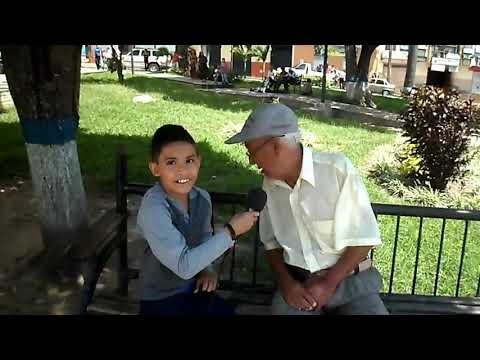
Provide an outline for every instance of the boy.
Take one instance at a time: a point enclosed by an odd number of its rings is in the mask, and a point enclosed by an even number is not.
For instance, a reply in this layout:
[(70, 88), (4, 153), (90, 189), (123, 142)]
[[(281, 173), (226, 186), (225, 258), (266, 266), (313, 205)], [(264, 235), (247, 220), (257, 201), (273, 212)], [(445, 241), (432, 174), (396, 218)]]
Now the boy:
[(215, 314), (220, 315), (233, 315), (233, 309), (219, 297), (211, 292), (215, 290), (217, 283), (217, 277), (210, 264), (233, 245), (233, 239), (249, 230), (257, 221), (259, 213), (251, 211), (235, 215), (218, 234), (212, 235), (211, 219), (212, 207), (209, 194), (204, 190), (194, 186), (197, 179), (201, 161), (195, 142), (188, 132), (182, 127), (177, 125), (164, 125), (155, 132), (152, 140), (149, 167), (153, 175), (158, 178), (158, 183), (146, 192), (138, 212), (137, 223), (140, 232), (147, 242), (140, 272), (140, 314), (181, 315)]

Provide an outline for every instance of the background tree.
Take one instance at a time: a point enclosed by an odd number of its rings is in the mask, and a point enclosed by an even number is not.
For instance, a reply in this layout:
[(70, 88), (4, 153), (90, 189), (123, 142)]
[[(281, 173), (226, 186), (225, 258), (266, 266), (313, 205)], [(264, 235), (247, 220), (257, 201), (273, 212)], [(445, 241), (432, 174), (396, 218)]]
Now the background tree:
[(232, 51), (233, 53), (238, 55), (242, 58), (243, 64), (243, 77), (246, 77), (247, 69), (246, 71), (247, 65), (247, 61), (252, 58), (250, 57), (255, 56), (255, 55), (252, 49), (252, 45), (234, 45)]
[(43, 247), (40, 253), (30, 255), (21, 266), (23, 270), (18, 272), (24, 281), (23, 286), (16, 284), (16, 290), (25, 289), (27, 295), (21, 299), (37, 299), (48, 293), (47, 287), (57, 286), (69, 288), (70, 298), (61, 300), (64, 304), (64, 312), (76, 313), (79, 309), (80, 294), (77, 279), (79, 272), (71, 269), (72, 263), (64, 260), (80, 249), (88, 233), (87, 203), (81, 173), (77, 150), (76, 136), (79, 123), (79, 109), (81, 46), (5, 46), (1, 48), (8, 84), (23, 131), (35, 197), (39, 205), (39, 216)]
[(417, 45), (409, 45), (408, 56), (406, 73), (404, 83), (404, 89), (409, 89), (413, 87), (414, 86), (416, 69), (417, 55)]
[(265, 71), (265, 63), (268, 56), (269, 50), (270, 52), (270, 45), (263, 46), (257, 45), (252, 50), (253, 53), (255, 57), (257, 57), (262, 60), (262, 78), (264, 79), (266, 78)]
[(376, 107), (372, 100), (371, 94), (368, 90), (368, 74), (371, 57), (378, 45), (362, 45), (360, 55), (357, 63), (357, 54), (355, 45), (345, 45), (346, 75), (346, 91), (347, 97), (351, 102), (365, 106)]

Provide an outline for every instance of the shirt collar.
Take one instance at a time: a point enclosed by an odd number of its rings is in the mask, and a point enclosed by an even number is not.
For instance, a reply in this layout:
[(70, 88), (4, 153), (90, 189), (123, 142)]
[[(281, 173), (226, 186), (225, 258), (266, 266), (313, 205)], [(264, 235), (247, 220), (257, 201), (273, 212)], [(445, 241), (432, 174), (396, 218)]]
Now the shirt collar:
[(303, 147), (302, 168), (300, 174), (300, 178), (307, 181), (313, 186), (315, 186), (315, 178), (314, 171), (313, 158), (313, 154), (311, 149), (307, 147)]

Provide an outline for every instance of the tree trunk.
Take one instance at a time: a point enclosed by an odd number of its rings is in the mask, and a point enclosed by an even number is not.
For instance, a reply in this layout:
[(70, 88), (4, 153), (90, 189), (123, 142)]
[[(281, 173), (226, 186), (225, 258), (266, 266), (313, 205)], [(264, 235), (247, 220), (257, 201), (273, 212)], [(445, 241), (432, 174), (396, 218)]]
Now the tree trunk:
[(389, 82), (391, 82), (391, 78), (392, 62), (392, 46), (394, 45), (388, 45), (390, 46), (389, 51), (388, 65), (387, 80)]
[(346, 72), (346, 81), (349, 82), (355, 81), (355, 75), (357, 72), (357, 61), (356, 46), (354, 45), (345, 45), (345, 50)]
[[(40, 224), (44, 248), (42, 252), (31, 257), (23, 284), (24, 296), (19, 302), (42, 298), (52, 286), (58, 289), (67, 285), (60, 285), (58, 275), (63, 273), (67, 276), (70, 299), (56, 299), (64, 305), (60, 308), (48, 307), (47, 312), (55, 311), (74, 313), (78, 311), (79, 302), (78, 272), (72, 272), (65, 260), (67, 252), (80, 244), (88, 230), (86, 198), (81, 175), (75, 138), (79, 120), (80, 69), (81, 46), (7, 46), (2, 49), (6, 75), (12, 96), (23, 130), (31, 172), (34, 194), (39, 201)], [(16, 284), (19, 296), (22, 286)]]
[(118, 60), (117, 73), (120, 84), (122, 84), (124, 83), (123, 66), (122, 60), (123, 52), (124, 51), (120, 50), (120, 55)]
[(326, 79), (327, 75), (328, 59), (328, 45), (324, 45), (323, 60), (323, 70), (322, 83), (321, 102), (323, 103), (325, 102), (326, 94)]
[(356, 58), (356, 54), (355, 45), (346, 45), (346, 61), (347, 69), (346, 94), (349, 101), (355, 104), (376, 108), (376, 106), (373, 101), (370, 91), (368, 89), (368, 74), (371, 56), (378, 45), (362, 45), (360, 56), (357, 65)]
[(416, 68), (417, 56), (417, 45), (409, 45), (408, 56), (406, 74), (404, 84), (404, 88), (408, 89), (414, 86)]
[(114, 46), (110, 44), (112, 51), (112, 59), (115, 63), (115, 70), (112, 69), (112, 72), (116, 70), (117, 74), (120, 84), (123, 84), (124, 80), (123, 71), (123, 67), (122, 58), (123, 52), (122, 50), (123, 46), (119, 46), (119, 54), (121, 55), (117, 55), (117, 51), (116, 51)]

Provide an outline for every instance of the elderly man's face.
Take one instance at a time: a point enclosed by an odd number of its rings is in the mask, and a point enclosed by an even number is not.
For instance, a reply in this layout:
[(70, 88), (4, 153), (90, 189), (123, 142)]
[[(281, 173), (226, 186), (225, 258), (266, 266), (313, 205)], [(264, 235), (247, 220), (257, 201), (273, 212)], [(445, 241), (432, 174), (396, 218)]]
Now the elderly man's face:
[(273, 178), (279, 178), (280, 174), (279, 173), (278, 161), (277, 156), (275, 138), (273, 137), (265, 137), (250, 141), (245, 143), (247, 150), (247, 155), (249, 159), (249, 163), (258, 167), (263, 175)]

